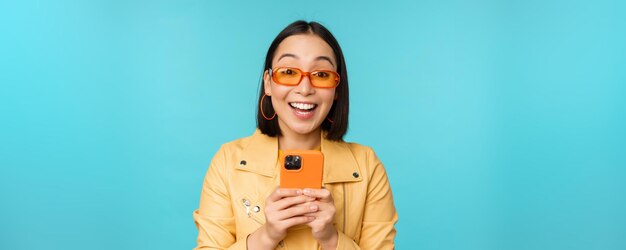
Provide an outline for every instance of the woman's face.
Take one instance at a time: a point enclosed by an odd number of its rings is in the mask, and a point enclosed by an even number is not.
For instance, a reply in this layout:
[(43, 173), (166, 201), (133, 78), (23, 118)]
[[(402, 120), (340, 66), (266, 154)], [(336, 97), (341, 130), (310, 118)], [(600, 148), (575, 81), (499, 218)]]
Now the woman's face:
[[(304, 77), (297, 86), (287, 86), (279, 84), (270, 79), (267, 69), (264, 75), (264, 83), (265, 93), (271, 97), (272, 105), (276, 113), (282, 135), (295, 133), (305, 135), (313, 132), (317, 132), (328, 113), (335, 98), (335, 88), (316, 88), (311, 85), (309, 77)], [(273, 68), (282, 67), (294, 67), (306, 72), (318, 70), (329, 70), (336, 71), (336, 60), (332, 48), (321, 38), (313, 34), (300, 34), (287, 37), (278, 46), (272, 62)]]

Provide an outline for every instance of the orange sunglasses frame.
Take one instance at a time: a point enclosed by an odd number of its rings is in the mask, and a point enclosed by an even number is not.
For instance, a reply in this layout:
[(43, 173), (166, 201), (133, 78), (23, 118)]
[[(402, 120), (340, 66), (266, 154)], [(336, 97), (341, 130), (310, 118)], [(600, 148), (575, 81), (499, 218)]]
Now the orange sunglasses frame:
[[(328, 70), (317, 70), (309, 72), (306, 72), (298, 68), (292, 67), (279, 67), (272, 70), (271, 67), (269, 70), (271, 79), (275, 82), (282, 85), (291, 86), (295, 86), (299, 85), (302, 80), (305, 76), (309, 78), (310, 81), (310, 76), (312, 73), (321, 72), (329, 73), (332, 75), (334, 75), (337, 83), (334, 86), (330, 87), (325, 87), (315, 86), (311, 81), (311, 85), (314, 87), (319, 88), (335, 88), (339, 85), (340, 81), (340, 77), (338, 73), (334, 71)], [(301, 72), (302, 73), (300, 78), (297, 84), (288, 84), (280, 83), (275, 77), (275, 75), (279, 69), (295, 69)]]

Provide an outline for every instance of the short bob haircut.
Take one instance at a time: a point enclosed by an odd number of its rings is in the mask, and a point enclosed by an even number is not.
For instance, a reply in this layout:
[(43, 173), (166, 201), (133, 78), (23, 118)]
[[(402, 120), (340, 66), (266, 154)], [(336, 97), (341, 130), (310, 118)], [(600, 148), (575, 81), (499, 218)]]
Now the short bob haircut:
[[(263, 103), (260, 103), (265, 91), (263, 81), (263, 75), (267, 69), (272, 68), (272, 62), (278, 45), (286, 38), (293, 35), (304, 34), (314, 34), (320, 37), (331, 47), (334, 52), (337, 63), (337, 72), (340, 76), (340, 82), (335, 90), (336, 98), (327, 116), (332, 122), (325, 118), (321, 125), (321, 129), (326, 132), (326, 139), (337, 141), (343, 141), (343, 137), (347, 131), (348, 125), (349, 100), (348, 83), (348, 77), (344, 57), (341, 49), (337, 41), (330, 31), (320, 24), (316, 22), (308, 22), (300, 20), (290, 24), (279, 33), (275, 38), (268, 49), (261, 79), (259, 97), (258, 102), (266, 115), (271, 116), (275, 113), (271, 103), (271, 98), (265, 98)], [(257, 106), (257, 126), (263, 134), (273, 137), (279, 136), (281, 134), (277, 118), (270, 120), (265, 120), (260, 110)]]

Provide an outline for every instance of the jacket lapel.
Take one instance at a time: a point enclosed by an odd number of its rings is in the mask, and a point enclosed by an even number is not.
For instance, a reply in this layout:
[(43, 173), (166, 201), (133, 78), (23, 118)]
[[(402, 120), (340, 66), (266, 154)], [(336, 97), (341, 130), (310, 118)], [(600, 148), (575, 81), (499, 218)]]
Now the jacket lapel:
[(274, 177), (276, 174), (276, 168), (278, 156), (278, 142), (277, 137), (270, 137), (263, 134), (257, 129), (254, 134), (250, 138), (248, 144), (244, 146), (239, 163), (235, 168), (239, 170), (247, 171), (270, 177)]
[[(347, 143), (327, 140), (325, 137), (326, 133), (321, 133), (321, 150), (324, 155), (324, 172), (323, 183), (354, 182), (362, 180), (362, 174), (355, 158)], [(277, 137), (270, 137), (263, 134), (257, 129), (254, 134), (250, 137), (248, 144), (244, 146), (240, 159), (238, 159), (239, 164), (235, 166), (236, 169), (256, 173), (268, 177), (273, 177), (277, 175), (278, 145), (278, 141)]]
[(325, 139), (325, 133), (322, 133), (322, 141), (321, 150), (324, 155), (324, 176), (323, 180), (324, 184), (330, 183), (347, 182), (354, 182), (362, 180), (361, 173), (359, 170), (358, 164), (351, 150), (346, 142), (338, 142)]

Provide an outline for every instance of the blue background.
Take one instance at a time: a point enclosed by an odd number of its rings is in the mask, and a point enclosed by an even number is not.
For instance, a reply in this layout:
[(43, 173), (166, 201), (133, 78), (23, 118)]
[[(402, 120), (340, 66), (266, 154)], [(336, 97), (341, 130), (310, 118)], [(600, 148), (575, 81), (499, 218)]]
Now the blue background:
[(285, 26), (296, 19), (317, 20), (331, 28), (344, 49), (351, 81), (350, 131), (345, 139), (372, 146), (386, 165), (400, 216), (396, 242), (399, 249), (626, 249), (626, 8), (625, 1), (383, 1), (367, 4), (362, 1), (249, 1), (1, 1), (0, 10), (0, 249), (189, 249), (195, 245), (196, 231), (191, 214), (198, 204), (203, 176), (214, 153), (222, 143), (251, 134), (255, 127), (256, 96), (265, 53), (272, 39)]

